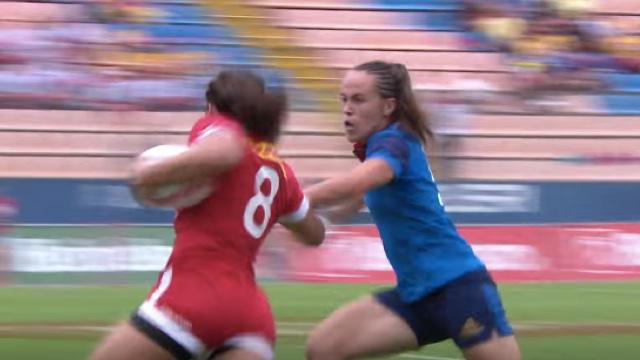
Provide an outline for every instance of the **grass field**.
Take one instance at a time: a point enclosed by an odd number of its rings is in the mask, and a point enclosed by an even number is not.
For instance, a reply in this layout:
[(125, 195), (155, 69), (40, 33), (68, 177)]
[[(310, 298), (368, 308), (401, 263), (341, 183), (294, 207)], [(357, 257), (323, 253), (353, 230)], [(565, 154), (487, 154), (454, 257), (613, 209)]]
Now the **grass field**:
[[(616, 283), (579, 283), (505, 284), (500, 287), (507, 313), (518, 334), (524, 359), (563, 360), (567, 359), (616, 360), (640, 360), (640, 282), (620, 282)], [(128, 282), (144, 285), (110, 286), (95, 287), (83, 286), (17, 286), (0, 287), (0, 360), (84, 359), (110, 326), (123, 319), (141, 302), (155, 275), (149, 273), (145, 275), (118, 274), (115, 283)], [(277, 359), (292, 360), (303, 359), (305, 335), (312, 325), (341, 304), (370, 292), (375, 287), (370, 285), (302, 284), (267, 282), (263, 284), (271, 300), (278, 327)], [(17, 228), (12, 236), (23, 237), (93, 239), (120, 236), (159, 239), (171, 243), (172, 229), (165, 227), (133, 228), (107, 228), (45, 227), (41, 228)], [(388, 359), (426, 359), (437, 360), (462, 359), (459, 352), (449, 341), (427, 347), (418, 352), (405, 353)], [(79, 274), (59, 273), (47, 275), (46, 280), (24, 277), (17, 279), (19, 283), (40, 284), (49, 282), (72, 284), (104, 283), (105, 279)]]
[[(634, 360), (640, 358), (640, 282), (626, 283), (536, 284), (500, 286), (510, 319), (517, 329), (524, 359), (597, 359)], [(111, 324), (127, 317), (128, 313), (139, 303), (147, 289), (142, 286), (120, 287), (0, 287), (0, 359), (15, 360), (70, 359), (83, 359)], [(324, 285), (268, 283), (265, 288), (271, 299), (278, 326), (279, 336), (276, 351), (276, 359), (302, 359), (305, 334), (311, 325), (340, 304), (371, 291), (372, 285)], [(428, 347), (419, 352), (406, 353), (387, 359), (461, 359), (460, 354), (449, 341)]]

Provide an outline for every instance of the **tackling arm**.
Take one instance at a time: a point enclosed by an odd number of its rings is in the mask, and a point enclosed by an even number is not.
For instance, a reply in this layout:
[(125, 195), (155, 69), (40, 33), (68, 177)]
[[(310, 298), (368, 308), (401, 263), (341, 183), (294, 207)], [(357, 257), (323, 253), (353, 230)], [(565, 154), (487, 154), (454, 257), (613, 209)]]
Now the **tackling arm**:
[(307, 245), (318, 246), (324, 241), (326, 228), (325, 227), (325, 222), (316, 213), (313, 209), (309, 209), (307, 213), (303, 219), (299, 221), (290, 223), (282, 222), (283, 226), (293, 233), (297, 241)]
[(331, 178), (309, 187), (306, 192), (313, 208), (325, 207), (338, 204), (345, 199), (361, 199), (367, 191), (371, 190), (386, 184), (393, 180), (394, 174), (392, 169), (384, 159), (374, 158), (365, 161), (357, 166), (349, 173)]

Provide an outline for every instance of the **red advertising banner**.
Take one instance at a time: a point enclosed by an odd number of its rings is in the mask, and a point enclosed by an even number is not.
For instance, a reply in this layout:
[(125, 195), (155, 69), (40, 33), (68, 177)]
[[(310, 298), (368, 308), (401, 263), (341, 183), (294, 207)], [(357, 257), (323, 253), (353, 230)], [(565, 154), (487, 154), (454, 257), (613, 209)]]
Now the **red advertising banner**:
[[(469, 241), (477, 255), (484, 261), (496, 280), (500, 282), (611, 280), (640, 279), (640, 223), (621, 224), (538, 225), (490, 226), (459, 226), (460, 234)], [(318, 248), (307, 248), (295, 246), (287, 252), (287, 278), (299, 281), (391, 283), (396, 279), (386, 258), (376, 228), (371, 225), (357, 226), (338, 226), (333, 228), (324, 244)]]

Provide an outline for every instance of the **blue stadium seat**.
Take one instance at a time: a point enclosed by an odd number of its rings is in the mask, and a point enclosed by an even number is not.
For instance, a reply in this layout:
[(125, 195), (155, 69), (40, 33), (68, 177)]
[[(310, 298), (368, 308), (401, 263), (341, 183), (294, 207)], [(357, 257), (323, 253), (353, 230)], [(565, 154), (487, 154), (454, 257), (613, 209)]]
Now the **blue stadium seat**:
[(386, 8), (400, 10), (418, 10), (416, 11), (425, 10), (459, 10), (463, 6), (459, 0), (377, 0), (376, 3)]
[(415, 12), (411, 14), (412, 19), (412, 23), (420, 28), (430, 31), (461, 31), (462, 28), (459, 17), (457, 12), (448, 11), (444, 12), (438, 12)]
[(614, 115), (640, 115), (640, 95), (602, 95), (602, 102), (605, 108), (606, 113)]
[(160, 19), (169, 22), (201, 21), (206, 21), (207, 15), (209, 15), (201, 10), (203, 9), (197, 6), (187, 5), (172, 4), (170, 5), (154, 5), (153, 8), (157, 9), (163, 12), (164, 16)]
[(405, 14), (411, 25), (418, 29), (430, 31), (457, 31), (461, 29), (458, 12), (462, 7), (461, 0), (369, 0), (365, 3), (368, 7), (395, 10), (399, 13)]
[(143, 32), (158, 39), (167, 38), (191, 38), (196, 39), (203, 38), (212, 39), (227, 37), (230, 35), (220, 29), (222, 28), (206, 25), (189, 25), (167, 24), (150, 24), (128, 23), (114, 23), (109, 25), (109, 30), (134, 31)]
[(488, 44), (492, 43), (485, 34), (471, 31), (467, 31), (465, 32), (461, 32), (460, 36), (463, 40), (465, 44), (465, 49), (472, 51), (492, 51), (496, 49)]
[(602, 78), (611, 88), (611, 90), (615, 91), (636, 92), (640, 92), (640, 74), (611, 73), (609, 74), (604, 74)]

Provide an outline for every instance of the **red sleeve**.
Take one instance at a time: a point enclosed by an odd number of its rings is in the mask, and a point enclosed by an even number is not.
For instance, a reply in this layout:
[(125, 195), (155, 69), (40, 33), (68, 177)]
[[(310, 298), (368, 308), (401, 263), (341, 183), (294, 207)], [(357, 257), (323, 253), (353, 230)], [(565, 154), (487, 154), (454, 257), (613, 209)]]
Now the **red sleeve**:
[(297, 222), (305, 218), (309, 210), (309, 203), (303, 192), (301, 187), (294, 173), (288, 164), (284, 163), (283, 166), (286, 177), (285, 195), (283, 213), (278, 219), (278, 222), (283, 223), (292, 223)]
[(200, 119), (195, 123), (191, 130), (189, 137), (189, 145), (196, 143), (206, 137), (212, 135), (220, 135), (227, 134), (231, 136), (243, 137), (244, 133), (241, 126), (235, 121), (221, 115), (215, 115), (211, 116), (207, 116)]

